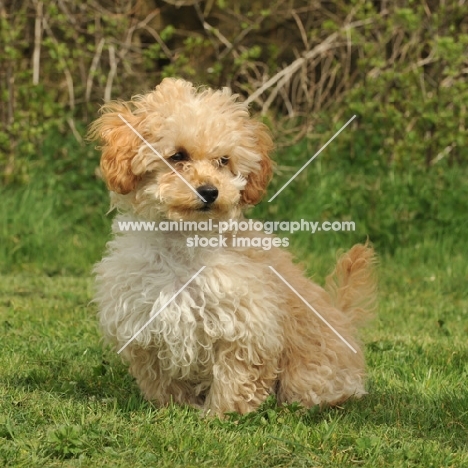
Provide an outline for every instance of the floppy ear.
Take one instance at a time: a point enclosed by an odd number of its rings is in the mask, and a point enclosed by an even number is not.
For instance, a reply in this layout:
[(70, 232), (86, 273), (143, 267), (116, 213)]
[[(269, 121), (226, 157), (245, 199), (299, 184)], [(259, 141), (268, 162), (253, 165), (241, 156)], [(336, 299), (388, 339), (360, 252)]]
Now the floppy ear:
[(103, 105), (100, 111), (103, 115), (91, 124), (88, 134), (88, 139), (101, 141), (103, 144), (100, 148), (102, 152), (100, 165), (102, 174), (109, 190), (122, 194), (126, 194), (135, 189), (140, 177), (132, 171), (132, 161), (142, 143), (141, 139), (131, 130), (119, 116), (119, 114), (133, 127), (138, 130), (138, 126), (143, 117), (141, 116), (136, 116), (132, 113), (128, 103), (117, 101), (113, 101)]
[(242, 200), (246, 205), (255, 205), (259, 203), (265, 192), (273, 172), (273, 165), (269, 155), (274, 146), (267, 127), (262, 123), (254, 121), (249, 121), (249, 124), (252, 128), (253, 138), (256, 144), (254, 149), (256, 153), (260, 154), (261, 158), (258, 170), (250, 173), (247, 179), (247, 183), (241, 194)]

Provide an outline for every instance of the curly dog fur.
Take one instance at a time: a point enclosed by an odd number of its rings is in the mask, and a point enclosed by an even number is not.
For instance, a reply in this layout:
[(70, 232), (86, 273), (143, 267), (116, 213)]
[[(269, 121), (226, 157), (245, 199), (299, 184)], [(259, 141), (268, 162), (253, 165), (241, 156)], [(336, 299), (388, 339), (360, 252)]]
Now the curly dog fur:
[[(106, 256), (95, 266), (100, 325), (105, 336), (118, 350), (134, 338), (121, 353), (146, 398), (161, 406), (173, 402), (193, 405), (213, 414), (235, 411), (244, 413), (255, 410), (270, 394), (275, 394), (279, 402), (299, 402), (307, 406), (340, 403), (352, 396), (359, 397), (364, 394), (365, 362), (356, 331), (373, 307), (376, 292), (372, 271), (374, 255), (369, 245), (356, 245), (340, 258), (324, 289), (308, 279), (286, 251), (274, 247), (269, 250), (250, 247), (187, 247), (187, 240), (194, 232), (133, 231), (120, 232), (119, 225), (122, 221), (205, 220), (241, 219), (244, 208), (259, 203), (271, 175), (272, 166), (269, 154), (273, 145), (266, 127), (250, 118), (248, 108), (227, 90), (196, 89), (190, 82), (166, 78), (153, 92), (135, 97), (129, 102), (114, 101), (104, 104), (101, 117), (92, 124), (89, 136), (102, 142), (101, 172), (111, 192), (112, 206), (120, 211), (113, 223), (114, 238), (109, 242)], [(270, 265), (356, 349), (356, 354), (276, 276)], [(138, 334), (134, 336), (203, 265), (205, 269)], [(152, 145), (159, 154), (151, 150), (121, 117)], [(178, 175), (207, 198), (203, 202)], [(201, 232), (203, 236), (218, 236), (214, 233)], [(258, 238), (259, 232), (249, 234)]]

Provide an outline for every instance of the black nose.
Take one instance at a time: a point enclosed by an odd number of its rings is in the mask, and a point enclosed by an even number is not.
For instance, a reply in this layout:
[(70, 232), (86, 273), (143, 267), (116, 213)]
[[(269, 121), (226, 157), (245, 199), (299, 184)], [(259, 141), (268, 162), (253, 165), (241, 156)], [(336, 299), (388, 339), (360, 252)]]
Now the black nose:
[(218, 190), (215, 186), (206, 184), (208, 185), (203, 185), (199, 187), (198, 187), (197, 191), (206, 202), (207, 204), (211, 204), (212, 203), (217, 199), (218, 195)]

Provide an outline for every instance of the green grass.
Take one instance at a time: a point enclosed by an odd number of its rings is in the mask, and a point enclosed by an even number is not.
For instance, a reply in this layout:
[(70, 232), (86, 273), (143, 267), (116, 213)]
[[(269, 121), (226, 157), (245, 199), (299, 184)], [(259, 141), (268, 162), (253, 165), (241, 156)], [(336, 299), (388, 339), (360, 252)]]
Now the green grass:
[[(341, 407), (307, 410), (296, 405), (278, 407), (269, 399), (258, 412), (244, 416), (230, 415), (224, 420), (202, 419), (194, 409), (177, 407), (158, 409), (141, 398), (138, 388), (116, 354), (101, 346), (92, 294), (91, 266), (101, 255), (109, 234), (110, 218), (104, 216), (108, 201), (103, 187), (95, 180), (74, 180), (62, 166), (58, 172), (40, 177), (29, 187), (3, 189), (0, 214), (0, 314), (0, 467), (237, 467), (468, 467), (468, 304), (466, 248), (467, 224), (466, 168), (396, 174), (367, 166), (334, 166), (324, 160), (303, 173), (273, 204), (264, 203), (251, 213), (260, 219), (355, 220), (357, 232), (289, 235), (293, 249), (319, 283), (333, 266), (338, 248), (345, 249), (369, 235), (379, 254), (379, 307), (377, 318), (363, 332), (369, 371), (368, 395), (360, 401), (349, 401)], [(291, 149), (282, 159), (284, 163), (269, 192), (271, 196), (293, 173), (293, 167), (310, 150), (300, 146)]]
[(91, 264), (99, 258), (110, 232), (110, 218), (105, 217), (107, 197), (103, 190), (101, 201), (97, 205), (90, 205), (88, 193), (75, 190), (65, 194), (56, 194), (52, 191), (48, 191), (39, 186), (31, 185), (17, 190), (7, 189), (0, 192), (6, 202), (0, 205), (0, 272), (12, 274), (45, 274), (49, 276), (62, 275), (78, 275), (89, 274)]
[(381, 284), (379, 316), (364, 332), (369, 369), (369, 395), (359, 401), (351, 401), (339, 408), (306, 410), (294, 405), (278, 408), (271, 400), (258, 412), (242, 417), (233, 414), (225, 420), (201, 419), (194, 409), (175, 407), (158, 409), (141, 399), (138, 389), (115, 354), (101, 347), (92, 299), (92, 281), (85, 277), (5, 276), (1, 278), (0, 326), (2, 335), (0, 402), (0, 465), (7, 467), (65, 466), (70, 467), (178, 467), (306, 467), (327, 466), (456, 467), (468, 465), (467, 429), (468, 425), (468, 351), (466, 346), (468, 297), (460, 282), (468, 273), (468, 269), (462, 255), (420, 264), (417, 251), (401, 250), (393, 257), (382, 257), (379, 269)]

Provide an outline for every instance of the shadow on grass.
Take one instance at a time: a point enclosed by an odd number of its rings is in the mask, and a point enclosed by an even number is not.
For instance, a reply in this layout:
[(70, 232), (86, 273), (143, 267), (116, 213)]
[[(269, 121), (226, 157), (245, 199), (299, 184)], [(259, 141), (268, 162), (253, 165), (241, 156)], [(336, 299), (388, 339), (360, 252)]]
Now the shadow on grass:
[[(114, 358), (111, 364), (108, 354), (102, 354), (100, 359), (88, 360), (78, 367), (77, 362), (72, 359), (55, 359), (51, 361), (37, 362), (27, 370), (7, 380), (10, 385), (15, 388), (22, 388), (28, 392), (37, 391), (52, 394), (62, 399), (73, 400), (80, 402), (97, 401), (103, 401), (106, 405), (112, 402), (119, 411), (126, 413), (147, 408), (149, 404), (141, 395), (137, 385), (133, 379), (128, 373), (125, 365)], [(93, 354), (98, 355), (98, 351), (94, 350)]]

